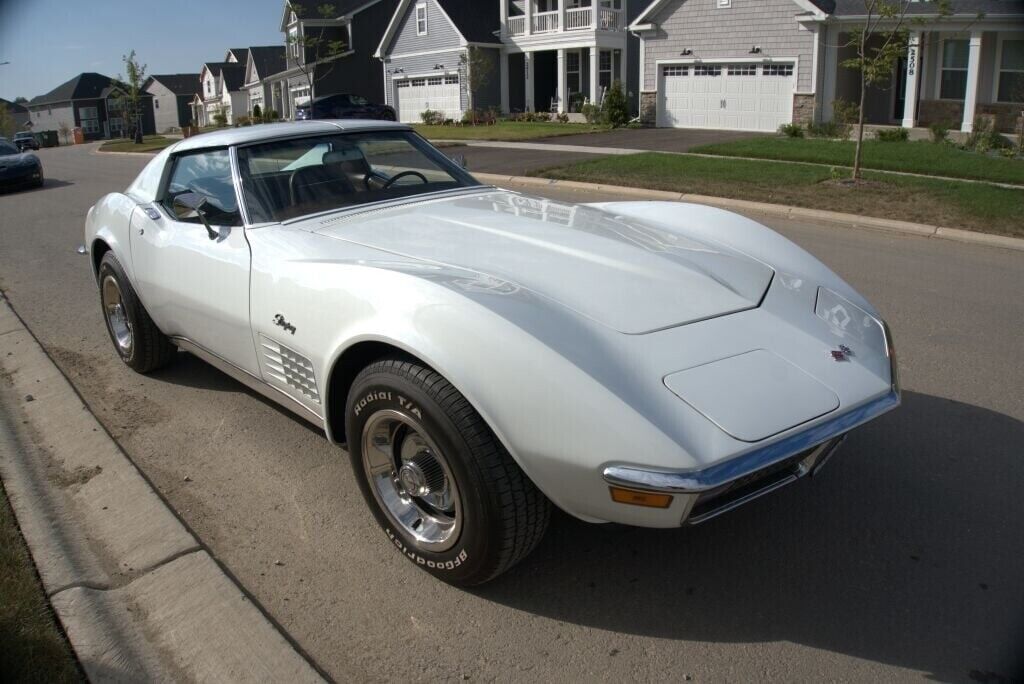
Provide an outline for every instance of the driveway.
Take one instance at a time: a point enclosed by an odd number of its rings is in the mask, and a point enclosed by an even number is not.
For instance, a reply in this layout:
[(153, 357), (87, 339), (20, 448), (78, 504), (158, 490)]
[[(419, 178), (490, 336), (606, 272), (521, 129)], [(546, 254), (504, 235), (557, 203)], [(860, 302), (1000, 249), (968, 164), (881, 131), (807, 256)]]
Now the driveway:
[[(114, 438), (217, 559), (313, 660), (338, 681), (819, 681), (1009, 681), (1023, 676), (1020, 645), (1024, 629), (1024, 458), (1024, 365), (1018, 363), (1024, 302), (1024, 256), (987, 247), (771, 219), (766, 222), (819, 257), (878, 306), (895, 330), (905, 390), (903, 407), (855, 432), (819, 477), (798, 484), (705, 525), (677, 530), (646, 530), (590, 525), (556, 514), (546, 539), (531, 557), (492, 584), (466, 592), (438, 583), (399, 556), (374, 521), (356, 487), (345, 451), (327, 444), (321, 433), (189, 355), (149, 377), (133, 374), (116, 358), (106, 333), (86, 259), (75, 254), (86, 209), (103, 193), (123, 188), (150, 157), (89, 155), (87, 148), (41, 150), (49, 180), (46, 189), (0, 195), (0, 288)], [(618, 197), (550, 188), (543, 193), (577, 201), (607, 201)]]
[(608, 147), (669, 152), (688, 152), (694, 147), (707, 144), (727, 142), (767, 135), (762, 133), (715, 130), (658, 128), (645, 128), (643, 129), (619, 129), (603, 132), (546, 138), (530, 141), (539, 143), (596, 147)]

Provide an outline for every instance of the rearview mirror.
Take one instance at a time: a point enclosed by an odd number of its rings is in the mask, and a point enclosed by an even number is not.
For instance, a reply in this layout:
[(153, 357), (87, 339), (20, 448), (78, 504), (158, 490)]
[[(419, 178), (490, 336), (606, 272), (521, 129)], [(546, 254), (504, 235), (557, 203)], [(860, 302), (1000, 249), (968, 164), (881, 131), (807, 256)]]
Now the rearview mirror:
[(193, 192), (187, 192), (175, 196), (172, 203), (173, 212), (178, 220), (186, 220), (203, 219), (202, 210), (207, 201), (205, 197)]

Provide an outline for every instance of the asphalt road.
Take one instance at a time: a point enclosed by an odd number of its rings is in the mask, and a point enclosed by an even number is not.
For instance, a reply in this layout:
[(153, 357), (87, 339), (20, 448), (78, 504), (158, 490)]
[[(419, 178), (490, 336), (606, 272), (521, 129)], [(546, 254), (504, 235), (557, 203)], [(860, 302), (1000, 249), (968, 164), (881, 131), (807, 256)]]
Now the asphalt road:
[[(995, 682), (1024, 676), (1024, 345), (1024, 255), (999, 249), (776, 220), (766, 222), (818, 255), (876, 304), (894, 328), (905, 389), (903, 407), (854, 433), (823, 473), (703, 526), (666, 531), (591, 526), (558, 514), (541, 548), (513, 572), (476, 591), (461, 591), (436, 582), (400, 557), (377, 528), (356, 489), (344, 451), (330, 446), (321, 434), (190, 356), (149, 377), (136, 376), (117, 360), (107, 338), (86, 259), (75, 254), (87, 208), (102, 194), (125, 186), (147, 159), (93, 154), (85, 147), (41, 151), (49, 182), (43, 190), (0, 195), (0, 288), (119, 443), (198, 536), (319, 666), (338, 680), (685, 680), (703, 681), (919, 679)], [(593, 201), (607, 198), (561, 191), (564, 198)]]

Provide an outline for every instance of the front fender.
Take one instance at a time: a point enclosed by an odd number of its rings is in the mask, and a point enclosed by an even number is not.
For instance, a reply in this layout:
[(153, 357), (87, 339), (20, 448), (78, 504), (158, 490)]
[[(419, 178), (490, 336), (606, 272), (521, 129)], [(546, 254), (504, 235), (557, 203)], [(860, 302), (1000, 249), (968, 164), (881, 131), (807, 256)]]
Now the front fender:
[(94, 277), (98, 277), (97, 269), (98, 263), (95, 257), (97, 247), (100, 242), (105, 243), (113, 252), (130, 279), (134, 282), (135, 278), (131, 257), (130, 238), (130, 225), (132, 215), (137, 206), (135, 201), (122, 193), (111, 193), (100, 199), (90, 210), (87, 216), (85, 228), (85, 244), (92, 258), (90, 259)]

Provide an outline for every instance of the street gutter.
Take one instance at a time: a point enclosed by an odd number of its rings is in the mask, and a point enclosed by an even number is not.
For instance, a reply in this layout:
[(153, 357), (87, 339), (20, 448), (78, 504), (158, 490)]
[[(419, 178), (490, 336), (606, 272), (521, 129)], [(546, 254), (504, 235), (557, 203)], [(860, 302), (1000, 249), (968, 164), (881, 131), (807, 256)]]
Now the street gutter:
[(92, 681), (261, 681), (322, 682), (322, 675), (184, 525), (106, 431), (0, 293), (0, 476), (53, 608), (87, 677)]

